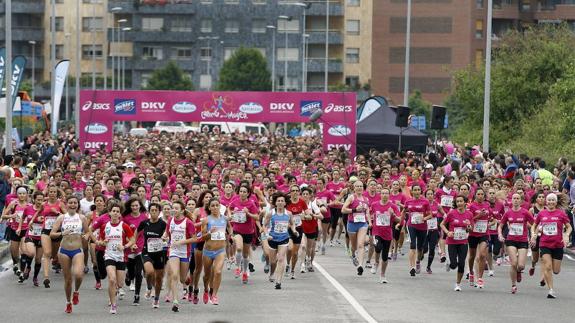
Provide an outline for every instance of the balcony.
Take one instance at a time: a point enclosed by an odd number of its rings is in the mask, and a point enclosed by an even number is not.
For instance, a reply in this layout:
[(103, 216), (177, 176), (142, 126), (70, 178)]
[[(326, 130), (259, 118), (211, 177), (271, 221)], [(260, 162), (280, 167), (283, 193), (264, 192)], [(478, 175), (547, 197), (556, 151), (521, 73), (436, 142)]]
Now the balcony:
[[(185, 43), (192, 44), (195, 40), (196, 37), (192, 36), (192, 32), (183, 32), (161, 31), (148, 31), (134, 30), (127, 32), (123, 33), (123, 37), (125, 42), (145, 42), (150, 43), (157, 42), (164, 43), (168, 42), (179, 43)], [(108, 39), (113, 39), (111, 34), (112, 30), (111, 27), (108, 31)], [(117, 38), (117, 30), (116, 32), (113, 38)]]
[[(316, 72), (325, 72), (325, 58), (307, 58), (307, 71), (311, 73)], [(343, 73), (343, 64), (341, 59), (333, 58), (328, 59), (328, 73)]]
[(511, 19), (515, 20), (520, 18), (520, 13), (519, 6), (515, 3), (516, 4), (504, 5), (500, 6), (502, 7), (497, 8), (493, 7), (493, 18), (496, 19)]
[(575, 17), (575, 4), (556, 4), (558, 5), (545, 7), (541, 6), (537, 10), (534, 15), (534, 20), (573, 20)]
[[(23, 1), (12, 1), (12, 13), (38, 14), (43, 14), (45, 11), (45, 0), (25, 0)], [(1, 1), (3, 8), (5, 1)]]
[[(306, 33), (310, 35), (308, 39), (308, 43), (311, 44), (325, 44), (325, 31), (313, 31), (308, 30)], [(329, 44), (343, 44), (343, 40), (342, 33), (339, 31), (329, 31), (328, 40), (329, 38)]]
[(147, 4), (144, 0), (142, 4), (138, 1), (114, 0), (108, 0), (108, 8), (121, 7), (122, 9), (119, 13), (130, 13), (153, 14), (195, 14), (195, 7), (191, 1), (178, 0), (156, 1), (155, 4)]
[(13, 27), (12, 36), (13, 41), (41, 41), (44, 39), (44, 29), (35, 27), (26, 27), (17, 26)]
[[(133, 59), (127, 58), (125, 64), (126, 70), (155, 70), (160, 69), (165, 67), (169, 60), (174, 60), (181, 69), (185, 71), (194, 71), (194, 64), (193, 60), (177, 60), (170, 58), (157, 59), (152, 57), (133, 56)], [(111, 66), (111, 59), (109, 62), (109, 66)]]
[[(326, 0), (312, 0), (307, 3), (311, 3), (311, 7), (307, 11), (308, 16), (326, 16)], [(341, 0), (329, 0), (329, 6), (330, 4), (329, 13), (330, 16), (344, 16), (344, 8)]]

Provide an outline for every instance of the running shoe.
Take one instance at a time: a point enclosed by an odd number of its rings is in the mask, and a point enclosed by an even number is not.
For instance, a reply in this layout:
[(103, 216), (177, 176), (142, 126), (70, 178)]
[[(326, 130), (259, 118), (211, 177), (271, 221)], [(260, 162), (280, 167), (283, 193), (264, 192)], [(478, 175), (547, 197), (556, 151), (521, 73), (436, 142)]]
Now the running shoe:
[(370, 262), (371, 261), (367, 261), (365, 265), (366, 268), (372, 268), (372, 266)]
[(66, 304), (65, 313), (71, 314), (69, 313), (72, 313), (72, 305), (71, 303), (68, 303)]
[(533, 267), (532, 266), (529, 270), (529, 276), (533, 276), (535, 272), (535, 268)]
[(355, 267), (356, 267), (360, 264), (359, 263), (357, 259), (354, 255), (352, 258), (352, 262)]
[(329, 247), (334, 247), (335, 245), (332, 239), (329, 243)]
[(548, 293), (547, 298), (551, 299), (555, 299), (557, 297), (553, 290), (554, 289), (550, 289)]
[(517, 282), (521, 282), (522, 280), (522, 273), (523, 272), (519, 271), (517, 273)]
[(381, 276), (380, 279), (380, 283), (383, 284), (387, 284), (388, 282), (385, 276)]
[(211, 299), (211, 303), (214, 305), (219, 305), (219, 300), (217, 296), (212, 296)]
[(251, 262), (248, 264), (249, 270), (250, 274), (251, 273), (255, 272), (255, 270), (254, 266)]
[(489, 270), (488, 272), (488, 276), (491, 277), (495, 276), (494, 275), (494, 271), (493, 270)]
[(300, 267), (300, 273), (305, 273), (306, 271), (306, 267), (304, 263), (302, 263)]
[(482, 289), (484, 288), (484, 282), (482, 278), (478, 278), (477, 281), (477, 285), (476, 283), (477, 288)]
[(428, 274), (432, 274), (433, 273), (430, 267), (427, 267), (426, 270), (427, 275)]
[(271, 276), (269, 276), (269, 282), (273, 283), (275, 280), (276, 279)]
[(290, 275), (290, 279), (295, 280), (295, 273), (293, 270)]
[(84, 274), (88, 274), (89, 273), (89, 269), (86, 265), (84, 268)]
[(18, 276), (21, 275), (17, 272), (19, 272), (18, 266), (19, 265), (15, 264), (14, 263), (13, 268), (14, 275)]
[(454, 291), (458, 292), (462, 290), (460, 284), (455, 284), (455, 286)]
[(97, 282), (96, 283), (94, 288), (97, 290), (101, 290), (102, 289), (102, 285), (100, 281), (99, 281)]
[(544, 287), (546, 284), (545, 280), (544, 279), (540, 281), (540, 287)]
[(36, 288), (37, 287), (39, 286), (38, 279), (37, 278), (33, 278), (33, 284)]
[(269, 273), (270, 268), (269, 264), (266, 263), (264, 267), (264, 273), (267, 273), (265, 274)]
[(416, 264), (416, 274), (420, 274), (421, 270), (421, 265), (419, 261), (417, 261)]
[(120, 300), (123, 300), (125, 295), (125, 292), (123, 288), (119, 288), (118, 291), (118, 295)]
[(193, 295), (193, 296), (192, 300), (193, 304), (197, 304), (199, 303), (199, 299), (198, 294), (199, 294), (199, 290), (194, 290)]
[(361, 276), (362, 275), (364, 270), (362, 266), (358, 266), (357, 269), (357, 275)]
[(469, 280), (470, 286), (472, 286), (473, 288), (475, 280), (474, 279), (474, 275), (470, 273), (469, 276)]
[(165, 301), (166, 303), (170, 303), (172, 301), (170, 296), (168, 295), (165, 296)]
[(282, 289), (281, 288), (281, 283), (276, 283), (275, 285), (275, 289), (278, 290)]
[(78, 291), (74, 291), (73, 294), (73, 301), (72, 299), (73, 305), (78, 305), (79, 303), (79, 293)]
[(44, 278), (43, 284), (45, 288), (50, 288), (50, 281), (47, 277), (45, 280)]
[(440, 261), (441, 263), (445, 263), (447, 258), (446, 257), (445, 253), (441, 253), (440, 257), (441, 255)]
[(145, 294), (145, 298), (146, 300), (150, 300), (151, 298), (152, 290), (150, 289), (148, 290), (147, 290)]
[(133, 306), (139, 306), (140, 304), (140, 297), (139, 295), (135, 295), (134, 298), (132, 305)]
[(152, 306), (154, 309), (158, 309), (159, 307), (159, 300), (154, 300)]
[(446, 262), (445, 265), (446, 272), (449, 272), (451, 270), (450, 265), (450, 264)]
[(23, 284), (25, 280), (24, 277), (24, 276), (25, 275), (21, 274), (18, 279), (18, 283), (21, 284)]
[(241, 271), (240, 268), (236, 268), (234, 272), (235, 279), (236, 278), (237, 278), (241, 275)]
[(207, 304), (209, 300), (209, 296), (208, 291), (204, 291), (203, 295), (203, 299), (202, 299), (205, 305), (206, 304)]
[(308, 272), (315, 272), (312, 262), (310, 261), (309, 263)]
[(325, 245), (322, 245), (321, 248), (321, 255), (325, 255), (326, 251)]
[(497, 266), (501, 266), (502, 262), (502, 261), (501, 257), (498, 257), (496, 261)]
[(376, 266), (372, 266), (372, 268), (370, 270), (371, 274), (376, 274), (378, 266), (378, 264), (374, 265)]
[(179, 305), (175, 300), (172, 307), (172, 311), (175, 312), (179, 312)]
[(511, 289), (511, 293), (514, 294), (516, 294), (518, 289), (517, 290), (517, 286), (515, 285), (513, 285)]
[(135, 284), (131, 284), (129, 287), (130, 292), (131, 291), (135, 291)]
[(231, 270), (232, 262), (228, 260), (226, 266), (228, 271)]
[(410, 273), (411, 277), (415, 277), (416, 275), (416, 270), (415, 268), (411, 268)]
[(117, 312), (117, 306), (116, 304), (112, 304), (110, 307), (110, 314), (116, 314)]
[(248, 282), (248, 273), (246, 272), (245, 271), (242, 275), (242, 282), (243, 284), (247, 284)]

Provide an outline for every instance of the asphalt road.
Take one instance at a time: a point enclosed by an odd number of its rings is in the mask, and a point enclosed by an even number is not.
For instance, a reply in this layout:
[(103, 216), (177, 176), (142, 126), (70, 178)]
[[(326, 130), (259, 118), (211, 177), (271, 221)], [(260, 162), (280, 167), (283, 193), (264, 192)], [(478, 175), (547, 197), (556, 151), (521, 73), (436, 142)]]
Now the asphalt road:
[(229, 271), (224, 270), (219, 306), (185, 303), (180, 308), (180, 313), (171, 313), (169, 304), (162, 303), (160, 309), (154, 310), (149, 302), (142, 299), (142, 304), (138, 307), (131, 306), (131, 291), (119, 305), (118, 314), (114, 316), (108, 314), (107, 290), (93, 290), (94, 280), (92, 273), (87, 274), (81, 290), (80, 303), (71, 315), (64, 314), (65, 301), (61, 276), (55, 275), (51, 290), (32, 286), (31, 280), (19, 286), (10, 270), (0, 274), (0, 286), (3, 308), (0, 314), (0, 322), (170, 322), (177, 321), (212, 322), (459, 322), (573, 322), (573, 305), (575, 301), (575, 261), (566, 257), (560, 275), (555, 277), (557, 297), (554, 301), (546, 299), (547, 290), (539, 286), (538, 272), (533, 278), (525, 274), (517, 295), (511, 295), (507, 266), (496, 267), (495, 277), (485, 277), (486, 288), (482, 290), (470, 287), (465, 280), (462, 293), (452, 291), (455, 276), (454, 272), (445, 272), (444, 266), (437, 261), (432, 268), (433, 275), (423, 273), (412, 279), (408, 274), (407, 256), (401, 257), (395, 262), (390, 262), (387, 276), (390, 284), (384, 285), (379, 283), (379, 273), (373, 276), (368, 270), (359, 278), (342, 247), (328, 248), (326, 256), (317, 256), (316, 273), (297, 274), (296, 280), (284, 280), (283, 289), (278, 291), (268, 282), (261, 263), (256, 263), (256, 272), (251, 276), (249, 284), (244, 285)]

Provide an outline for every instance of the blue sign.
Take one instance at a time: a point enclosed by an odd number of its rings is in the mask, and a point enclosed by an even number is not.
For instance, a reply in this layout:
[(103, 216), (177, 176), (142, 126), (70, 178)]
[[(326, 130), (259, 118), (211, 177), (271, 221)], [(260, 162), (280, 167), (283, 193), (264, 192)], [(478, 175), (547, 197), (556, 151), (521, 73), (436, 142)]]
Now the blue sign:
[(415, 128), (419, 130), (425, 130), (426, 128), (426, 120), (425, 116), (413, 116), (412, 118), (411, 125)]
[(447, 129), (448, 127), (448, 114), (446, 113), (444, 121), (444, 129)]

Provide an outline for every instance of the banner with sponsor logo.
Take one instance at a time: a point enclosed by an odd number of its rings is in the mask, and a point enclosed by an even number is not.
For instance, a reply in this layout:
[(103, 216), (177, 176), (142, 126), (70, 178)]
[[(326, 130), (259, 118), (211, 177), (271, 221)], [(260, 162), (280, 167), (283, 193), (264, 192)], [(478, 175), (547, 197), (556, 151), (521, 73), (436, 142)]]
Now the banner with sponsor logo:
[(344, 148), (355, 157), (356, 149), (356, 93), (294, 92), (198, 92), (176, 91), (96, 91), (86, 90), (80, 92), (80, 144), (82, 149), (94, 150), (103, 145), (110, 151), (113, 144), (113, 121), (151, 121), (218, 122), (288, 122), (293, 123), (310, 122), (310, 116), (320, 109), (323, 113), (316, 123), (323, 123), (323, 145), (325, 150)]
[(52, 95), (52, 104), (53, 111), (51, 121), (51, 131), (52, 135), (56, 135), (57, 131), (57, 124), (59, 120), (60, 114), (60, 105), (66, 79), (70, 62), (69, 60), (63, 60), (56, 64), (55, 71), (55, 79), (54, 92)]
[(15, 104), (19, 89), (23, 76), (27, 60), (24, 56), (14, 56), (12, 67), (12, 74), (10, 82), (10, 94), (12, 98), (12, 110)]
[(6, 55), (5, 48), (3, 47), (1, 48), (0, 49), (0, 96), (2, 96), (2, 89), (4, 86), (5, 65), (5, 53)]

